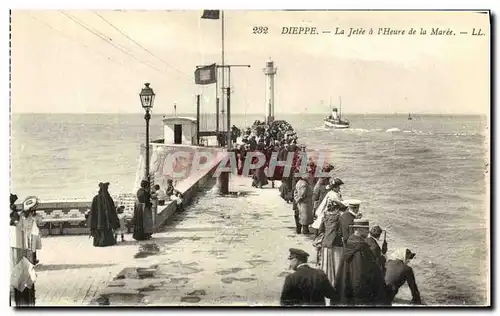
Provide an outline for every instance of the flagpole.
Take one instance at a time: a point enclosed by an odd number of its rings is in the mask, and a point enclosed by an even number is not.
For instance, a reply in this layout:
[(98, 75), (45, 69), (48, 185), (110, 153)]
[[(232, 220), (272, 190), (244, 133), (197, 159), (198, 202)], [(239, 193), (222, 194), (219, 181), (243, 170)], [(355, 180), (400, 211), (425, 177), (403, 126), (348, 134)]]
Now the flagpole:
[[(222, 71), (221, 77), (222, 79), (222, 83), (221, 87), (222, 91), (220, 100), (221, 104), (222, 111), (224, 114), (224, 107), (225, 99), (224, 94), (225, 82), (224, 78), (225, 70), (224, 66), (225, 62), (224, 49), (224, 12), (225, 11), (221, 10), (221, 33), (222, 31), (221, 38), (221, 47), (222, 49), (221, 53), (222, 57), (221, 63), (222, 67), (221, 71)], [(224, 130), (224, 116), (223, 114), (222, 121), (222, 130)]]
[(217, 140), (218, 142), (219, 132), (219, 120), (220, 116), (219, 109), (219, 98), (218, 81), (218, 77), (219, 79), (218, 72), (218, 67), (216, 67), (216, 77), (215, 88), (216, 96), (215, 94), (216, 100), (216, 134)]
[[(225, 60), (224, 59), (224, 12), (225, 11), (221, 10), (222, 28), (222, 37), (221, 35), (222, 43), (222, 67), (224, 67)], [(224, 71), (222, 74), (223, 87), (224, 89)]]

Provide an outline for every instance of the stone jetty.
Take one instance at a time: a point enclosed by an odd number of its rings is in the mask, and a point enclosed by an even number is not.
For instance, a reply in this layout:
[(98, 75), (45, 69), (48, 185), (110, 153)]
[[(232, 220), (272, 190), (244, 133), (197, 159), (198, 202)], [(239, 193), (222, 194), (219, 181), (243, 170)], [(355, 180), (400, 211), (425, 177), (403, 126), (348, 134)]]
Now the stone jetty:
[(289, 247), (298, 247), (310, 252), (313, 262), (315, 257), (310, 237), (294, 234), (294, 221), (291, 206), (280, 198), (277, 189), (268, 188), (256, 189), (251, 186), (251, 179), (232, 175), (230, 185), (231, 195), (219, 196), (215, 187), (199, 194), (185, 212), (175, 214), (152, 240), (139, 242), (133, 240), (130, 234), (125, 236), (125, 242), (112, 247), (94, 248), (87, 236), (50, 237), (44, 240), (44, 246), (40, 254), (40, 264), (37, 268), (37, 305), (51, 306), (56, 305), (177, 305), (278, 305), (282, 284), (287, 273), (287, 252)]

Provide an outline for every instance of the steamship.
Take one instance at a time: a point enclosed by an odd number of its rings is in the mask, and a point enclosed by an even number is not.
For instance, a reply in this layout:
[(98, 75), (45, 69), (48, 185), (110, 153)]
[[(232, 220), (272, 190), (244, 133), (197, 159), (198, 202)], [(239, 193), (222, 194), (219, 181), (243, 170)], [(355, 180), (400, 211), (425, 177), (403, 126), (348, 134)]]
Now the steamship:
[(326, 127), (338, 129), (342, 129), (349, 128), (350, 124), (348, 120), (346, 119), (342, 119), (341, 112), (341, 100), (340, 98), (339, 110), (335, 107), (331, 109), (331, 114), (323, 120)]

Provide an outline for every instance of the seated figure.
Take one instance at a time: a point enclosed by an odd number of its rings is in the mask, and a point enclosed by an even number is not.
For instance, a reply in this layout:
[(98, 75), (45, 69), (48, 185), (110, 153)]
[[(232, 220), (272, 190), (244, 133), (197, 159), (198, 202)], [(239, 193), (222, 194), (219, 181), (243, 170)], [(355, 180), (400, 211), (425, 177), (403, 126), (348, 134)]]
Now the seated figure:
[(183, 211), (183, 198), (181, 192), (175, 189), (173, 185), (173, 180), (168, 178), (167, 182), (167, 186), (165, 189), (166, 195), (170, 200), (175, 201), (176, 201), (178, 211)]

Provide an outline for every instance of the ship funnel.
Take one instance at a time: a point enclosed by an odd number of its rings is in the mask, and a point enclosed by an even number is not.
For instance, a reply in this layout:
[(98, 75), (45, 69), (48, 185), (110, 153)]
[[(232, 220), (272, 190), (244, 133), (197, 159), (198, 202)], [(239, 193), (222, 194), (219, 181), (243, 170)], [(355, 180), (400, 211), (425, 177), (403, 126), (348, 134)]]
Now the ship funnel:
[(339, 118), (338, 113), (338, 112), (337, 108), (333, 108), (332, 111), (331, 116), (332, 114), (332, 118), (336, 120), (337, 119)]

